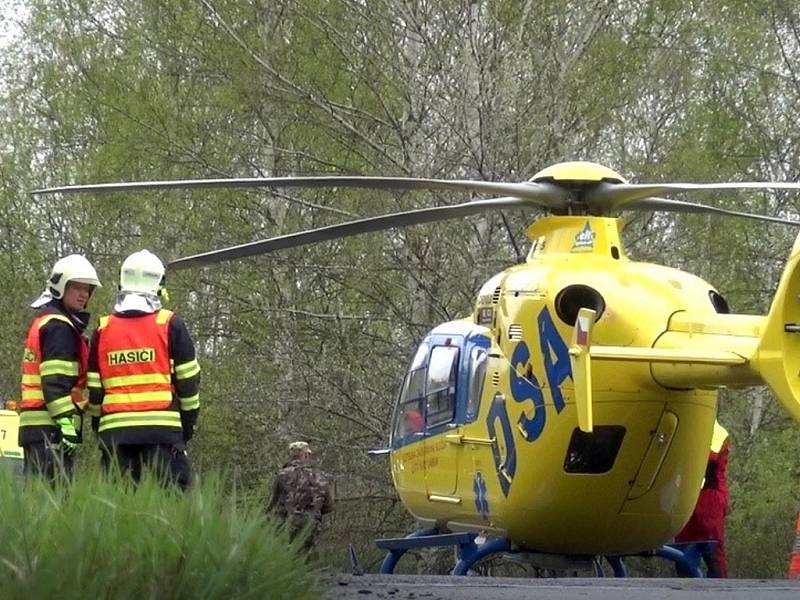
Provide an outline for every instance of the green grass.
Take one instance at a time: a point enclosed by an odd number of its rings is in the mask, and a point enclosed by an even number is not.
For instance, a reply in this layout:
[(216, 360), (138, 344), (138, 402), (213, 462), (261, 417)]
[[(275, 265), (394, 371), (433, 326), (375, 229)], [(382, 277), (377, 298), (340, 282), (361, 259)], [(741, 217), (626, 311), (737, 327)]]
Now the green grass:
[(318, 598), (321, 594), (315, 575), (281, 531), (277, 531), (263, 515), (261, 507), (226, 492), (221, 476), (206, 478), (186, 495), (174, 489), (163, 489), (150, 478), (135, 487), (127, 480), (105, 477), (96, 470), (79, 471), (76, 484), (57, 483), (54, 487), (41, 480), (26, 480), (0, 469), (0, 597), (7, 599), (49, 598), (61, 600), (137, 599), (201, 599), (234, 598), (239, 599)]

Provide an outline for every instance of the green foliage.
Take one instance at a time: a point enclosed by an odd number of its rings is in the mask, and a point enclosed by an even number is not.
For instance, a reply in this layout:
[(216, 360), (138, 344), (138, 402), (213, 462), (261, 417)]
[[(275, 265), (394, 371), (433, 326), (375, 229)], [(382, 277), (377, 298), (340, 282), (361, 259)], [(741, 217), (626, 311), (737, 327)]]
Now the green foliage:
[(786, 576), (790, 553), (794, 540), (794, 525), (800, 506), (800, 461), (798, 457), (800, 434), (795, 427), (769, 432), (761, 432), (746, 444), (738, 443), (731, 455), (730, 472), (732, 507), (728, 520), (728, 552), (731, 572), (734, 576), (760, 578), (782, 578)]
[(262, 508), (225, 491), (221, 478), (211, 475), (185, 496), (175, 489), (164, 489), (150, 477), (134, 488), (131, 482), (105, 478), (96, 468), (93, 472), (80, 472), (76, 484), (59, 483), (52, 487), (42, 480), (13, 479), (8, 472), (0, 472), (0, 565), (3, 598), (15, 599), (47, 597), (68, 599), (93, 598), (317, 598), (318, 587), (302, 556), (291, 546), (287, 551), (288, 539), (265, 519)]

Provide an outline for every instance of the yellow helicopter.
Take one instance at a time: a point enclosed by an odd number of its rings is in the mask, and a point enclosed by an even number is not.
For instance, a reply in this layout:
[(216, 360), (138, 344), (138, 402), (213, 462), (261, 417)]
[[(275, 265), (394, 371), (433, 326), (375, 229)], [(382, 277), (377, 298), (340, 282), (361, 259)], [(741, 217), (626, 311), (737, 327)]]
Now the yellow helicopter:
[(116, 183), (51, 188), (33, 193), (121, 191), (229, 187), (351, 187), (412, 190), (445, 190), (501, 196), (454, 205), (391, 214), (292, 234), (174, 260), (170, 269), (200, 266), (373, 231), (514, 208), (544, 207), (554, 214), (535, 221), (527, 230), (531, 245), (526, 261), (494, 276), (480, 288), (471, 316), (436, 326), (418, 346), (397, 399), (388, 447), (394, 484), (405, 507), (420, 522), (438, 532), (469, 532), (508, 541), (497, 548), (566, 555), (620, 555), (652, 550), (671, 540), (691, 515), (702, 484), (716, 414), (718, 388), (767, 384), (791, 416), (800, 422), (800, 238), (795, 242), (768, 316), (730, 314), (724, 298), (706, 281), (676, 269), (629, 260), (621, 241), (621, 219), (610, 216), (622, 210), (686, 211), (752, 218), (797, 226), (800, 222), (733, 211), (660, 197), (665, 194), (709, 190), (772, 189), (800, 190), (798, 183), (630, 184), (613, 170), (591, 162), (564, 162), (545, 169), (526, 182), (516, 183), (376, 177), (292, 177)]

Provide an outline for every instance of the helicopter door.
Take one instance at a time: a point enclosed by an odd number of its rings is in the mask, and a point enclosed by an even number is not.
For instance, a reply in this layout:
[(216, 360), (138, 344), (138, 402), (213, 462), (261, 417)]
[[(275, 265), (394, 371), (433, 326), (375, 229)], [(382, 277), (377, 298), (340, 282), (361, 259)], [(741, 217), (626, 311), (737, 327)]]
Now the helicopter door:
[[(456, 381), (458, 370), (460, 347), (453, 345), (434, 345), (430, 354), (427, 376), (425, 402), (426, 410), (425, 475), (428, 495), (431, 500), (456, 503), (457, 499), (453, 497), (457, 487), (458, 461), (460, 450), (459, 446), (449, 443), (444, 436), (453, 429), (456, 412)], [(448, 338), (446, 343), (452, 344), (455, 338)]]

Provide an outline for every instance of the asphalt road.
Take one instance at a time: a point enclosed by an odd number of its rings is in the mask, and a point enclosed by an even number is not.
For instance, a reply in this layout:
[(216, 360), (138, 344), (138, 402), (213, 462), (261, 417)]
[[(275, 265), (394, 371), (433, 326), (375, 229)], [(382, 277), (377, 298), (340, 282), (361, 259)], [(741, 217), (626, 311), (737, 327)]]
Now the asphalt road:
[(616, 600), (622, 598), (655, 600), (800, 600), (800, 580), (772, 580), (644, 579), (580, 578), (540, 579), (393, 575), (331, 575), (325, 581), (328, 592), (326, 600), (366, 600), (381, 599), (404, 600), (459, 600), (466, 599), (495, 600), (519, 600), (529, 598), (539, 600)]

